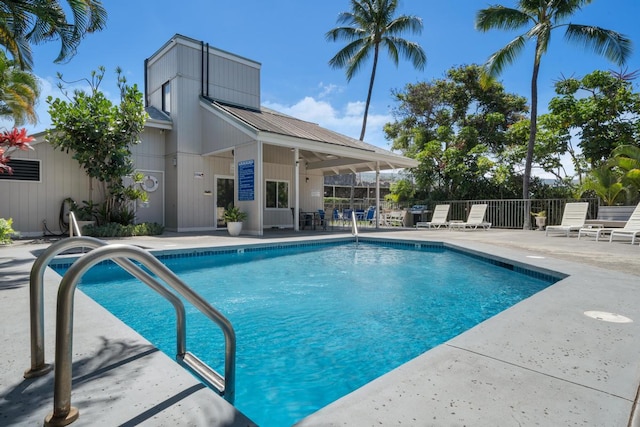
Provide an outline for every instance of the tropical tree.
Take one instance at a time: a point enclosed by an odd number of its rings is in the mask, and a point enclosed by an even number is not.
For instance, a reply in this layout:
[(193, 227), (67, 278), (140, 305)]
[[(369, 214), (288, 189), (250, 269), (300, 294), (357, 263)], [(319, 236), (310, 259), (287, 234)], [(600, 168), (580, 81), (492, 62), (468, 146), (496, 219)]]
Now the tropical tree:
[(384, 126), (385, 134), (393, 143), (393, 148), (401, 151), (407, 156), (419, 160), (420, 165), (412, 171), (417, 183), (417, 189), (434, 200), (458, 198), (488, 197), (492, 195), (511, 196), (516, 174), (512, 166), (522, 159), (522, 155), (514, 161), (507, 159), (507, 153), (512, 145), (525, 146), (521, 136), (511, 134), (510, 130), (524, 119), (527, 111), (526, 98), (505, 92), (504, 87), (494, 79), (482, 80), (482, 68), (476, 64), (453, 68), (447, 71), (446, 78), (406, 85), (403, 91), (393, 93), (398, 104), (393, 111), (395, 121)]
[(415, 68), (422, 70), (426, 62), (426, 54), (418, 44), (401, 38), (402, 34), (408, 31), (418, 34), (422, 31), (422, 19), (416, 16), (402, 15), (394, 18), (398, 5), (398, 0), (350, 0), (351, 11), (339, 14), (337, 21), (342, 25), (327, 32), (325, 36), (328, 41), (346, 40), (348, 44), (343, 48), (328, 62), (332, 68), (345, 68), (348, 82), (361, 69), (373, 52), (373, 61), (362, 125), (360, 140), (364, 140), (368, 114), (380, 51), (381, 47), (385, 48), (391, 60), (397, 66), (401, 55), (411, 61)]
[(0, 117), (14, 121), (15, 126), (22, 126), (26, 121), (33, 124), (37, 123), (37, 115), (35, 111), (35, 106), (40, 94), (40, 89), (37, 77), (31, 72), (20, 69), (13, 60), (8, 59), (3, 51), (0, 51)]
[(622, 145), (640, 145), (640, 94), (633, 91), (632, 74), (626, 77), (617, 73), (596, 70), (581, 78), (565, 78), (555, 83), (555, 90), (558, 95), (550, 101), (548, 117), (552, 118), (558, 135), (565, 139), (575, 136), (585, 162), (594, 168), (606, 162), (615, 148)]
[(146, 200), (146, 193), (139, 188), (125, 185), (123, 178), (129, 176), (135, 176), (131, 156), (131, 146), (140, 143), (139, 135), (143, 131), (146, 118), (142, 94), (135, 85), (131, 86), (127, 85), (120, 69), (116, 69), (121, 100), (119, 105), (114, 105), (99, 88), (105, 73), (104, 67), (100, 67), (98, 71), (93, 71), (90, 79), (85, 79), (91, 90), (87, 92), (76, 90), (71, 94), (65, 91), (61, 82), (60, 86), (67, 100), (48, 96), (47, 100), (53, 128), (47, 130), (45, 139), (56, 148), (73, 154), (73, 158), (77, 160), (90, 177), (98, 180), (101, 197), (104, 201), (99, 214), (100, 222), (117, 222), (126, 224), (134, 219), (128, 203), (137, 199)]
[[(0, 45), (4, 46), (19, 66), (24, 69), (32, 69), (33, 63), (31, 45), (59, 39), (61, 44), (60, 52), (54, 62), (62, 62), (70, 58), (74, 55), (81, 40), (86, 34), (104, 29), (106, 25), (107, 14), (100, 0), (68, 0), (64, 6), (61, 1), (45, 0), (0, 0)], [(70, 11), (69, 17), (65, 9)]]
[[(579, 43), (619, 65), (624, 64), (631, 51), (631, 41), (620, 33), (595, 26), (580, 25), (564, 22), (593, 0), (519, 0), (516, 8), (508, 8), (501, 5), (495, 5), (479, 11), (476, 17), (476, 28), (483, 32), (494, 29), (513, 30), (525, 29), (525, 31), (491, 56), (486, 65), (489, 75), (499, 75), (504, 67), (514, 62), (529, 40), (534, 40), (535, 46), (531, 85), (531, 111), (530, 130), (523, 181), (523, 199), (528, 200), (530, 196), (529, 189), (537, 126), (537, 85), (542, 56), (547, 52), (553, 30), (566, 26), (565, 37), (568, 41)], [(524, 211), (524, 229), (530, 228), (529, 206)]]
[(624, 177), (624, 181), (636, 189), (635, 198), (638, 197), (640, 190), (640, 147), (633, 145), (622, 145), (617, 147), (612, 151), (611, 155), (614, 163), (625, 173)]
[(589, 171), (583, 183), (580, 187), (580, 193), (590, 191), (600, 198), (605, 206), (613, 206), (618, 202), (622, 202), (629, 194), (629, 187), (624, 185), (622, 181), (623, 173), (615, 167), (613, 163), (609, 162)]

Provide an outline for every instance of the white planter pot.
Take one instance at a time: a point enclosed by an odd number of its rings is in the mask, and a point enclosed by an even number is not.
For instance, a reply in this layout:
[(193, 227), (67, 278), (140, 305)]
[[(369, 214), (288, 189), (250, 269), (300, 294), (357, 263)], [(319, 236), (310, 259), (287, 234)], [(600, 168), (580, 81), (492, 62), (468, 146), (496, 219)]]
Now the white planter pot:
[(538, 230), (542, 231), (543, 230), (546, 223), (546, 217), (535, 217), (536, 224), (538, 228)]
[(237, 236), (241, 233), (242, 227), (243, 222), (227, 222), (227, 228), (229, 235), (233, 236)]

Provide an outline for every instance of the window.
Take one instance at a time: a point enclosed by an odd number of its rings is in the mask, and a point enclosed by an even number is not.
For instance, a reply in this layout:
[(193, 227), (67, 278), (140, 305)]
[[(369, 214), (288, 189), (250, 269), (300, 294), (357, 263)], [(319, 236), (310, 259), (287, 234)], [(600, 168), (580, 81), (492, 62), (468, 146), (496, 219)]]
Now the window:
[(13, 170), (12, 174), (5, 172), (0, 174), (0, 180), (27, 181), (31, 181), (40, 182), (40, 160), (11, 159), (8, 164)]
[(288, 182), (284, 181), (266, 181), (266, 208), (288, 208)]
[(171, 83), (172, 82), (168, 81), (162, 85), (162, 111), (168, 114), (172, 113), (171, 112)]

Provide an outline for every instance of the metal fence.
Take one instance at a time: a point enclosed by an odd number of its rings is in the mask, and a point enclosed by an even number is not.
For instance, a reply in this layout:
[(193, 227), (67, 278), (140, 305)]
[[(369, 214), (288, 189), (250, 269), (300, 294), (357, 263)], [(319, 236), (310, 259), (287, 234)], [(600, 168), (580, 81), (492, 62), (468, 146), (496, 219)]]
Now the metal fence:
[[(532, 199), (528, 200), (520, 199), (488, 200), (459, 200), (435, 202), (422, 202), (416, 204), (423, 204), (432, 212), (436, 204), (450, 204), (449, 220), (459, 220), (466, 221), (472, 204), (488, 204), (485, 220), (492, 223), (492, 228), (523, 229), (525, 213), (546, 211), (546, 225), (557, 225), (561, 223), (565, 205), (570, 202), (581, 201), (590, 203), (586, 219), (596, 219), (599, 206), (599, 198), (587, 198), (578, 200), (556, 199)], [(333, 202), (325, 204), (325, 212), (332, 212), (334, 208), (340, 211), (346, 208), (352, 208), (350, 203)], [(361, 200), (354, 200), (354, 208), (365, 210), (370, 206), (375, 206), (375, 200)], [(388, 201), (380, 201), (381, 212), (391, 210), (407, 210)], [(535, 219), (531, 217), (531, 228), (535, 228)]]
[[(485, 220), (492, 223), (492, 227), (499, 228), (522, 229), (524, 225), (524, 217), (525, 213), (545, 211), (547, 218), (546, 225), (556, 225), (561, 223), (565, 205), (567, 202), (578, 201), (589, 202), (589, 206), (587, 219), (596, 219), (599, 205), (599, 201), (596, 197), (578, 200), (556, 199), (532, 199), (528, 200), (520, 199), (496, 200), (484, 200), (446, 201), (436, 203), (438, 204), (450, 204), (449, 220), (461, 220), (466, 221), (471, 205), (476, 204), (488, 204)], [(536, 227), (533, 217), (531, 220), (532, 228)], [(434, 206), (428, 206), (432, 211)], [(530, 203), (530, 207), (526, 206)]]

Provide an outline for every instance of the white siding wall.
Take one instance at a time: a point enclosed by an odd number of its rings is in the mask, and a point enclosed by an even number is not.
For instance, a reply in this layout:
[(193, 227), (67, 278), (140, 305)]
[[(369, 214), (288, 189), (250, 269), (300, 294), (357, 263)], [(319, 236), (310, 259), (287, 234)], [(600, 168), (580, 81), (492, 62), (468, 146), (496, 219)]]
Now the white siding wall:
[(52, 233), (60, 233), (59, 220), (60, 208), (65, 198), (71, 197), (78, 203), (90, 199), (89, 186), (89, 179), (76, 160), (72, 159), (71, 154), (60, 151), (45, 143), (33, 144), (34, 150), (13, 152), (12, 157), (16, 159), (41, 159), (41, 182), (8, 181), (0, 180), (0, 194), (2, 198), (0, 205), (0, 218), (13, 218), (13, 228), (25, 236), (43, 236), (43, 219)]

